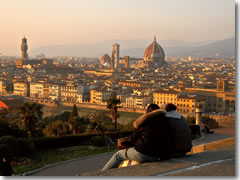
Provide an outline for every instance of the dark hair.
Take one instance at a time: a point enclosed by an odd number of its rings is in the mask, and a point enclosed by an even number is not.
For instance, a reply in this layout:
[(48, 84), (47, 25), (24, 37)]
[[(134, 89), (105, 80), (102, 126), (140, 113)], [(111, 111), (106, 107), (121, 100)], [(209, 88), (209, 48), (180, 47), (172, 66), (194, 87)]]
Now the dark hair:
[(157, 104), (150, 104), (147, 109), (147, 113), (151, 112), (157, 109), (161, 109), (160, 108)]
[(167, 112), (176, 110), (177, 108), (177, 106), (171, 103), (167, 104), (165, 108)]

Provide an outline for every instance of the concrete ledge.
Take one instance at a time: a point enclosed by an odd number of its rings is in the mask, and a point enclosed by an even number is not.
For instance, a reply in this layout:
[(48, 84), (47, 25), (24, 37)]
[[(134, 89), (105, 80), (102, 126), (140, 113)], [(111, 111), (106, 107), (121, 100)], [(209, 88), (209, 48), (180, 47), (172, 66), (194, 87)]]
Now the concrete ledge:
[(194, 146), (191, 151), (192, 152), (186, 153), (189, 154), (193, 154), (203, 152), (209, 150), (213, 150), (222, 148), (228, 146), (234, 145), (235, 143), (235, 137), (231, 137), (226, 139), (215, 141), (210, 143)]

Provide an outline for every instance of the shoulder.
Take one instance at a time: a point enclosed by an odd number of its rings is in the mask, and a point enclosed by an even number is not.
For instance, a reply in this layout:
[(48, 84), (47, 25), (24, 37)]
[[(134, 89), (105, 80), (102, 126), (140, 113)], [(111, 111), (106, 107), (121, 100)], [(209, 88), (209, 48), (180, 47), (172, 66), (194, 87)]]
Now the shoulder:
[(160, 116), (165, 117), (165, 110), (159, 109), (154, 111), (153, 111), (149, 113), (144, 114), (138, 118), (138, 119), (133, 122), (133, 127), (136, 128), (137, 128), (142, 124), (147, 121), (151, 120), (153, 118), (160, 117), (162, 117)]

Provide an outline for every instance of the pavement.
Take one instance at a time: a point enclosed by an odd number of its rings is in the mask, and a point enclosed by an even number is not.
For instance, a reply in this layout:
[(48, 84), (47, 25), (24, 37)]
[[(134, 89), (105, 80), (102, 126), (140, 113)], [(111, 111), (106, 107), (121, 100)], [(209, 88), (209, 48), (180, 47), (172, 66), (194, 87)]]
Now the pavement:
[(208, 151), (191, 155), (186, 156), (181, 158), (173, 158), (169, 160), (165, 161), (152, 162), (148, 163), (142, 163), (138, 165), (121, 168), (117, 168), (104, 171), (98, 171), (88, 172), (80, 174), (80, 176), (235, 176), (235, 146), (233, 145), (231, 146), (212, 151)]
[[(148, 175), (155, 176), (176, 176), (191, 176), (192, 173), (199, 174), (203, 176), (206, 174), (206, 176), (214, 174), (216, 172), (215, 176), (223, 174), (225, 175), (234, 176), (235, 172), (235, 144), (235, 138), (230, 138), (235, 136), (235, 128), (233, 127), (231, 128), (225, 128), (215, 129), (215, 134), (204, 134), (204, 138), (197, 140), (193, 141), (193, 146), (200, 147), (200, 153), (194, 154), (189, 155), (182, 158), (173, 159), (166, 161), (155, 162), (149, 163), (144, 163), (134, 166), (123, 168), (114, 169), (103, 172), (99, 171), (113, 155), (113, 153), (109, 153), (73, 160), (60, 163), (41, 168), (24, 174), (28, 176), (74, 176), (78, 175), (83, 176), (150, 176)], [(214, 142), (222, 142), (220, 146), (215, 146), (218, 148), (214, 148), (204, 145), (207, 144), (217, 144)], [(226, 166), (225, 171), (221, 170), (223, 166)], [(206, 152), (206, 147), (210, 148)], [(227, 144), (227, 147), (224, 145)]]

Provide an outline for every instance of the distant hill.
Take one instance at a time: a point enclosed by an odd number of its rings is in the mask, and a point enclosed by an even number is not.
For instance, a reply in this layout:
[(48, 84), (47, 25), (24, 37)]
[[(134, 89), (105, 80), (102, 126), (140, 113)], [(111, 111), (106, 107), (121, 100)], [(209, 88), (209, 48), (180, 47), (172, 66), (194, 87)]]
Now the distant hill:
[[(163, 48), (165, 52), (166, 56), (179, 56), (183, 57), (194, 56), (209, 56), (213, 57), (217, 55), (225, 57), (228, 56), (235, 56), (235, 38), (227, 38), (229, 39), (222, 40), (207, 44), (199, 46), (195, 46), (186, 44), (180, 45), (182, 46), (177, 46), (165, 47), (161, 44), (160, 44)], [(144, 53), (145, 48), (129, 48), (131, 49), (126, 49), (121, 51), (121, 55), (126, 55), (138, 57), (142, 57)]]
[[(87, 44), (65, 45), (56, 45), (40, 47), (32, 50), (28, 53), (32, 56), (42, 53), (46, 54), (48, 56), (80, 56), (95, 57), (99, 57), (107, 53), (111, 56), (112, 49), (112, 45), (117, 42), (120, 46), (120, 56), (122, 57), (126, 55), (134, 57), (143, 57), (144, 51), (147, 46), (151, 43), (151, 41), (143, 40), (108, 40), (110, 41), (105, 41), (93, 44)], [(212, 41), (198, 42), (189, 44), (181, 40), (176, 40), (172, 39), (168, 40), (157, 40), (163, 48), (165, 52), (166, 56), (180, 56), (184, 57), (191, 56), (216, 56), (216, 54), (223, 56), (235, 56), (235, 38), (230, 38), (222, 40), (213, 42)]]

